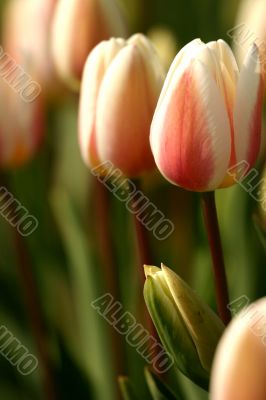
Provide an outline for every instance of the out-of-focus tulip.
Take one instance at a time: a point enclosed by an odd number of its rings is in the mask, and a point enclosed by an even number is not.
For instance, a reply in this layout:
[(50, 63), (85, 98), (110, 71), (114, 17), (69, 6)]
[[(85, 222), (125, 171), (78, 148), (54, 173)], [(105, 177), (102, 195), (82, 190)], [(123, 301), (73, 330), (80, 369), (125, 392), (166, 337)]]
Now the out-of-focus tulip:
[(248, 49), (253, 42), (255, 42), (259, 48), (262, 59), (264, 74), (266, 71), (266, 27), (265, 22), (266, 8), (266, 4), (265, 0), (241, 0), (238, 12), (236, 22), (234, 27), (228, 31), (228, 35), (231, 37), (234, 44), (234, 48), (237, 59), (242, 64)]
[(10, 88), (6, 82), (0, 79), (0, 168), (14, 168), (22, 165), (32, 158), (39, 148), (44, 134), (44, 125), (43, 104), (41, 96), (37, 97), (33, 102), (28, 102), (11, 88)]
[(101, 43), (94, 49), (88, 58), (84, 71), (82, 82), (80, 102), (79, 121), (80, 146), (83, 157), (88, 166), (93, 166), (105, 161), (110, 161), (127, 176), (136, 176), (154, 167), (154, 162), (149, 143), (149, 131), (152, 118), (163, 82), (164, 72), (159, 59), (150, 42), (145, 36), (139, 34), (132, 36), (129, 40), (113, 39)]
[(126, 34), (126, 28), (119, 9), (115, 0), (59, 0), (56, 9), (53, 23), (52, 34), (52, 49), (55, 66), (61, 78), (73, 89), (78, 89), (80, 84), (83, 69), (87, 56), (95, 46), (103, 40), (108, 39), (113, 36), (119, 36), (124, 37)]
[(265, 400), (266, 398), (266, 331), (266, 298), (263, 298), (241, 312), (230, 324), (227, 328), (218, 346), (214, 361), (211, 382), (211, 400)]
[(176, 366), (188, 377), (196, 383), (206, 389), (208, 386), (210, 372), (214, 353), (217, 344), (223, 332), (224, 327), (222, 322), (217, 316), (181, 278), (162, 264), (161, 269), (151, 266), (145, 266), (145, 270), (146, 280), (144, 288), (144, 298), (150, 314), (163, 344), (166, 350), (173, 356)]
[(177, 52), (178, 48), (177, 41), (172, 31), (162, 26), (154, 26), (147, 34), (148, 38), (151, 40), (162, 62), (167, 70), (168, 70)]
[(50, 40), (51, 22), (57, 0), (12, 0), (7, 5), (4, 16), (3, 45), (4, 50), (31, 78), (36, 80), (42, 86), (42, 94), (55, 94), (62, 90), (60, 87), (60, 82), (56, 74), (52, 59)]
[(166, 179), (175, 184), (189, 190), (198, 191), (208, 191), (232, 185), (243, 171), (238, 171), (237, 164), (245, 160), (251, 168), (256, 160), (260, 148), (263, 90), (263, 81), (259, 59), (259, 52), (255, 44), (251, 47), (239, 72), (234, 56), (227, 44), (221, 40), (204, 44), (201, 40), (196, 39), (183, 48), (176, 57), (170, 69), (163, 88), (152, 123), (150, 141), (155, 161), (159, 169)]

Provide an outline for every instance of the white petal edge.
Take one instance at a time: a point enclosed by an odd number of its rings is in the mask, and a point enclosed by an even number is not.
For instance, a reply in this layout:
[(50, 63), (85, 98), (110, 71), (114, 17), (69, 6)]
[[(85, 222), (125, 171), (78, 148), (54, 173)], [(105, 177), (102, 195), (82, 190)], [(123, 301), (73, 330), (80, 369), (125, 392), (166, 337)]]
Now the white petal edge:
[(258, 92), (262, 78), (261, 75), (261, 70), (259, 52), (256, 44), (253, 44), (249, 50), (242, 66), (237, 87), (236, 99), (234, 111), (234, 130), (236, 154), (236, 162), (247, 161), (246, 159), (248, 154), (251, 137), (250, 124), (252, 121), (252, 116), (257, 100)]
[(206, 66), (199, 61), (197, 59), (194, 64), (194, 70), (193, 75), (198, 89), (199, 97), (202, 101), (208, 126), (208, 131), (211, 137), (212, 151), (214, 166), (213, 165), (214, 173), (212, 178), (208, 184), (208, 190), (213, 190), (219, 187), (225, 176), (229, 164), (231, 153), (231, 135), (229, 119), (225, 104), (224, 99), (215, 81)]
[(99, 92), (102, 80), (107, 69), (120, 50), (125, 46), (126, 42), (122, 39), (110, 39), (112, 40), (102, 42), (97, 46), (93, 50), (88, 57), (85, 64), (82, 79), (80, 96), (79, 117), (79, 138), (81, 153), (86, 164), (90, 165), (89, 154), (89, 149), (93, 125), (95, 121), (96, 109)]

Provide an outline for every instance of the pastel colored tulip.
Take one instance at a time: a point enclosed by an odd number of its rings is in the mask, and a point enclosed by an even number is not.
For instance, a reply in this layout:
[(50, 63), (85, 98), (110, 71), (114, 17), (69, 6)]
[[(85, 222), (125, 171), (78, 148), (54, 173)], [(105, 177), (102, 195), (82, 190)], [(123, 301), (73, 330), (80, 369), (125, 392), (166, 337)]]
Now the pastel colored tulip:
[(154, 162), (149, 143), (149, 135), (150, 125), (163, 82), (164, 72), (159, 59), (149, 40), (141, 34), (133, 35), (129, 40), (113, 39), (103, 42), (96, 47), (89, 56), (84, 69), (81, 90), (79, 118), (79, 126), (80, 146), (83, 158), (87, 165), (92, 167), (109, 160), (127, 176), (136, 176), (154, 167)]
[(144, 287), (144, 298), (150, 314), (163, 344), (168, 353), (173, 357), (175, 364), (180, 371), (200, 386), (206, 389), (208, 388), (210, 372), (215, 349), (224, 329), (224, 325), (218, 317), (182, 279), (170, 269), (162, 265), (161, 269), (153, 266), (145, 266), (146, 281)]
[(95, 46), (103, 40), (108, 39), (113, 36), (119, 36), (124, 37), (126, 34), (126, 28), (123, 18), (115, 0), (58, 0), (53, 23), (52, 36), (52, 50), (55, 65), (59, 75), (71, 88), (78, 89), (80, 84), (83, 69), (87, 56)]
[(249, 167), (246, 172), (252, 167), (256, 160), (260, 149), (263, 89), (263, 81), (258, 50), (255, 44), (249, 49), (240, 71), (231, 50), (225, 42), (221, 40), (204, 44), (201, 40), (196, 39), (183, 48), (175, 58), (169, 71), (152, 121), (150, 141), (153, 154), (159, 170), (169, 181), (188, 190), (197, 191), (208, 191), (229, 186), (235, 183), (240, 173), (242, 178), (243, 171), (238, 171), (237, 165), (245, 160)]
[(44, 135), (44, 107), (41, 96), (37, 97), (33, 102), (28, 102), (11, 88), (8, 85), (4, 80), (0, 79), (0, 169), (15, 168), (23, 165), (33, 157), (39, 149)]
[(264, 74), (266, 71), (266, 27), (265, 22), (266, 4), (265, 0), (242, 0), (238, 9), (236, 21), (233, 28), (228, 31), (228, 35), (231, 37), (234, 44), (235, 53), (238, 61), (242, 63), (249, 47), (254, 41), (257, 45), (261, 54)]
[(8, 53), (24, 71), (34, 79), (41, 85), (43, 94), (57, 94), (61, 91), (60, 82), (58, 78), (53, 64), (50, 46), (50, 39), (51, 23), (57, 0), (11, 0), (7, 5), (4, 15), (3, 40), (3, 45), (4, 51)]
[(266, 297), (265, 297), (254, 303), (248, 308), (242, 311), (228, 326), (218, 346), (214, 361), (211, 382), (211, 400), (265, 400), (266, 398), (266, 331)]
[(171, 30), (159, 25), (154, 27), (148, 31), (148, 37), (152, 42), (155, 48), (158, 53), (160, 58), (165, 66), (166, 69), (168, 70), (177, 52), (178, 48), (178, 44), (174, 34)]

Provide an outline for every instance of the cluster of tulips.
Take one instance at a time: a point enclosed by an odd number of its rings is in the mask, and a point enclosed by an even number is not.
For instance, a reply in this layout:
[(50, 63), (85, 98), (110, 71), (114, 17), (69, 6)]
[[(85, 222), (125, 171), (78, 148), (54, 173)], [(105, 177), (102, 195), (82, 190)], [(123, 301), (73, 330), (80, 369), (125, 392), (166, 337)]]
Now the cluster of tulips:
[[(204, 43), (199, 39), (193, 40), (180, 50), (167, 73), (151, 41), (144, 34), (134, 34), (129, 39), (125, 20), (117, 4), (110, 0), (11, 0), (6, 10), (2, 35), (3, 49), (10, 56), (42, 86), (41, 94), (34, 102), (26, 103), (0, 78), (0, 163), (3, 168), (13, 168), (24, 164), (35, 154), (45, 134), (44, 111), (48, 103), (65, 97), (68, 92), (80, 94), (78, 124), (80, 153), (87, 166), (92, 168), (109, 161), (128, 178), (139, 177), (157, 167), (163, 177), (173, 184), (190, 191), (207, 193), (234, 185), (244, 175), (237, 167), (243, 160), (248, 164), (247, 174), (257, 161), (261, 148), (261, 130), (264, 84), (263, 55), (255, 42), (246, 50), (240, 69), (231, 48), (222, 40)], [(166, 267), (158, 268), (146, 265), (144, 295), (147, 306), (163, 345), (173, 357), (176, 365), (186, 376), (203, 388), (208, 389), (211, 377), (210, 391), (212, 400), (262, 400), (266, 398), (265, 372), (266, 368), (266, 345), (263, 334), (254, 335), (245, 309), (226, 327), (219, 317), (174, 273)], [(265, 328), (266, 298), (253, 304), (252, 309), (264, 316), (261, 325)]]

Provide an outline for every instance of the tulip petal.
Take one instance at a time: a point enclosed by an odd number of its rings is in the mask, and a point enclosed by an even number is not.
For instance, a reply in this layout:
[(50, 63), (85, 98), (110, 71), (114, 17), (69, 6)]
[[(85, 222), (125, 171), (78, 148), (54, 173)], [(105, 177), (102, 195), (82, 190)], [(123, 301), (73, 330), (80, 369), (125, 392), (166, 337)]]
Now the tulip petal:
[[(194, 342), (195, 346), (196, 346), (201, 363), (206, 370), (206, 371), (210, 371), (212, 363), (213, 355), (209, 350), (211, 348), (215, 348), (224, 329), (223, 323), (218, 317), (200, 298), (181, 278), (170, 269), (163, 265), (161, 267), (169, 289), (174, 299), (176, 305)], [(212, 335), (209, 336), (210, 326), (212, 330)]]
[(125, 46), (125, 41), (122, 39), (112, 39), (109, 41), (105, 41), (101, 43), (92, 51), (87, 60), (84, 69), (81, 89), (79, 113), (79, 139), (82, 156), (86, 164), (90, 166), (95, 166), (100, 163), (96, 147), (95, 130), (95, 119), (97, 102), (100, 86), (106, 69), (119, 50)]
[(122, 36), (126, 33), (124, 27), (116, 1), (82, 0), (58, 0), (56, 8), (52, 28), (52, 52), (55, 66), (59, 75), (74, 89), (78, 89), (80, 84), (80, 80), (87, 56), (98, 43), (112, 36)]
[[(100, 159), (112, 161), (125, 174), (129, 176), (136, 176), (145, 170), (150, 169), (155, 165), (149, 144), (148, 136), (151, 122), (161, 87), (163, 82), (158, 82), (156, 89), (151, 87), (148, 67), (146, 67), (147, 61), (144, 57), (138, 46), (134, 44), (130, 44), (122, 49), (107, 70), (101, 85), (97, 106), (96, 127), (97, 133), (96, 137), (98, 150)], [(130, 164), (128, 161), (130, 152)]]
[[(201, 365), (196, 348), (192, 340), (172, 297), (167, 292), (167, 288), (162, 275), (162, 271), (152, 276), (148, 274), (144, 287), (144, 298), (150, 314), (163, 345), (167, 352), (173, 357), (175, 364), (183, 374), (192, 379), (200, 386), (206, 389), (208, 386), (209, 374)], [(161, 283), (157, 283), (161, 280)]]
[(236, 153), (236, 162), (246, 161), (251, 167), (256, 160), (260, 148), (261, 128), (261, 118), (263, 95), (263, 81), (260, 62), (259, 52), (257, 47), (255, 44), (250, 48), (241, 70), (237, 87), (236, 101), (235, 105), (234, 114), (235, 147)]
[[(184, 67), (182, 71), (186, 68), (189, 62), (197, 52), (204, 44), (200, 39), (195, 39), (182, 48), (178, 53), (172, 63), (169, 70), (163, 87), (159, 98), (157, 108), (158, 108), (162, 101), (168, 89), (171, 84), (172, 79), (176, 74), (177, 67), (180, 67), (180, 64), (183, 63)], [(184, 63), (184, 60), (186, 60), (186, 63)]]
[(224, 64), (224, 65), (228, 72), (233, 82), (236, 83), (237, 77), (238, 79), (239, 71), (238, 66), (236, 62), (235, 57), (231, 49), (226, 42), (220, 39), (218, 41), (214, 41), (207, 43), (207, 46), (214, 51), (217, 57), (217, 60), (219, 64)]
[(209, 70), (200, 61), (194, 61), (183, 71), (177, 70), (177, 74), (173, 76), (171, 84), (156, 111), (152, 124), (150, 142), (157, 166), (164, 176), (173, 183), (190, 190), (201, 191), (213, 190), (221, 183), (224, 177), (229, 163), (231, 150), (230, 127), (229, 120), (224, 100)]
[(265, 400), (266, 396), (266, 384), (265, 380), (266, 362), (266, 332), (265, 328), (266, 316), (266, 297), (254, 303), (248, 308), (243, 311), (228, 325), (216, 351), (212, 372), (210, 396), (210, 400)]

